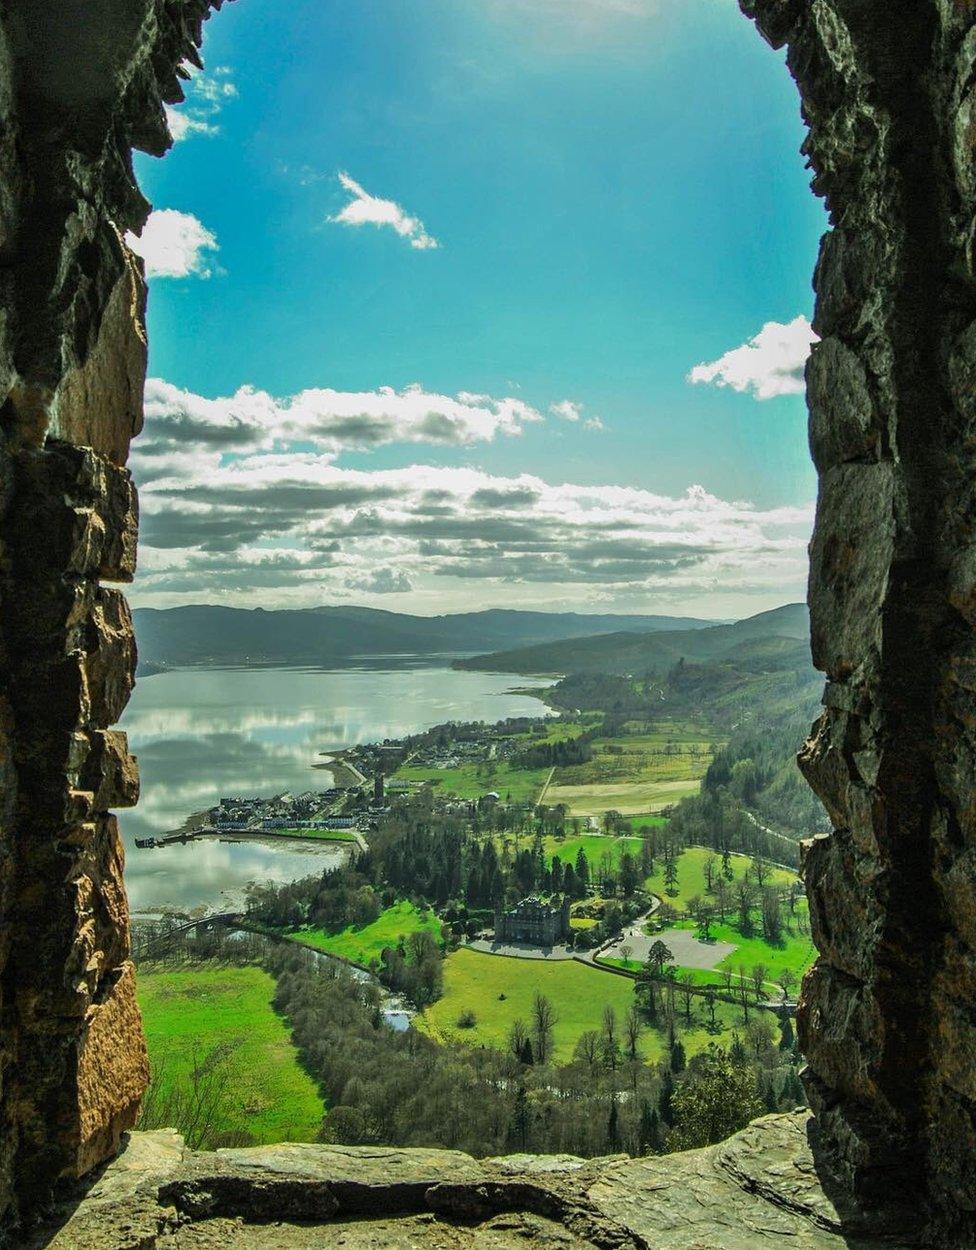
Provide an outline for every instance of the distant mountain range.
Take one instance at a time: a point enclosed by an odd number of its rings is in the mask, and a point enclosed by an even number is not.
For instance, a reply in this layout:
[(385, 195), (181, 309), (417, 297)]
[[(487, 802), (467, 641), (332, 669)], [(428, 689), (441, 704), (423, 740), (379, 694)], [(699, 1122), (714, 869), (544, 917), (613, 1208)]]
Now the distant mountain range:
[(469, 613), (424, 617), (362, 607), (326, 607), (296, 610), (244, 609), (204, 605), (165, 609), (136, 609), (133, 615), (142, 675), (179, 666), (259, 665), (326, 666), (362, 656), (455, 654), (543, 646), (600, 635), (625, 638), (675, 630), (684, 635), (714, 629), (714, 622), (695, 618), (642, 615), (555, 613), (495, 609)]
[(454, 662), (456, 668), (527, 674), (601, 673), (614, 675), (660, 673), (683, 659), (696, 662), (729, 660), (744, 669), (810, 668), (808, 610), (804, 604), (791, 604), (732, 623), (692, 629), (675, 626), (665, 630), (637, 632), (630, 630), (507, 649)]

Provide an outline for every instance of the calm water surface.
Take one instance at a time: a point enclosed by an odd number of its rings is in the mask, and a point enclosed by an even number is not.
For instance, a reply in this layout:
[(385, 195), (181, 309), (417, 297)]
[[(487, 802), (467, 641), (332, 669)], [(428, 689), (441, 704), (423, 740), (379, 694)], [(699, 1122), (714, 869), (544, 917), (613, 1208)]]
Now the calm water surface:
[(414, 732), (451, 719), (494, 721), (510, 715), (543, 715), (547, 710), (539, 700), (509, 691), (515, 679), (520, 685), (549, 684), (505, 675), (459, 672), (446, 667), (413, 667), (401, 660), (381, 660), (358, 667), (328, 671), (296, 669), (183, 669), (140, 678), (122, 723), (140, 763), (142, 796), (137, 809), (119, 814), (127, 851), (126, 877), (132, 910), (237, 906), (249, 881), (292, 881), (339, 862), (344, 852), (334, 848), (309, 849), (264, 842), (221, 842), (209, 839), (164, 849), (137, 850), (133, 839), (177, 830), (189, 815), (214, 804), (223, 795), (265, 795), (328, 788), (330, 773), (312, 767), (326, 751)]

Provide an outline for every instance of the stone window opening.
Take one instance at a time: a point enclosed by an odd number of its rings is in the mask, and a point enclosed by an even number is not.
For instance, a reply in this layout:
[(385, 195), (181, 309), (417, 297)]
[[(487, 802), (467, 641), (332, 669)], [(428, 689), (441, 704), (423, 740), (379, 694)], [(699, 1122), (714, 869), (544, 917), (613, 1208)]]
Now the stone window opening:
[[(829, 811), (833, 830), (807, 848), (804, 870), (819, 961), (804, 982), (799, 1027), (814, 1118), (802, 1126), (814, 1166), (803, 1171), (779, 1129), (761, 1120), (709, 1164), (725, 1171), (737, 1245), (764, 1244), (751, 1202), (804, 1231), (809, 1246), (858, 1245), (889, 1230), (900, 1245), (920, 1219), (931, 1245), (976, 1245), (976, 718), (974, 708), (976, 401), (976, 6), (964, 0), (741, 0), (741, 7), (773, 46), (785, 46), (810, 130), (804, 149), (831, 218), (814, 275), (820, 343), (807, 370), (811, 449), (820, 482), (809, 591), (814, 662), (825, 674), (824, 712), (801, 755), (801, 768)], [(180, 65), (197, 61), (203, 22), (221, 0), (15, 0), (0, 11), (0, 356), (6, 384), (0, 419), (0, 1220), (11, 1245), (59, 1181), (89, 1175), (118, 1151), (144, 1090), (148, 1069), (133, 988), (119, 836), (112, 810), (136, 801), (138, 776), (116, 723), (132, 686), (134, 651), (128, 606), (117, 588), (134, 574), (137, 509), (124, 459), (142, 420), (144, 278), (120, 238), (149, 212), (132, 176), (132, 148), (162, 155), (169, 143), (161, 104), (180, 100)], [(448, 1170), (405, 1151), (380, 1166), (365, 1152), (278, 1161), (261, 1186), (233, 1163), (168, 1160), (137, 1136), (80, 1219), (103, 1219), (64, 1244), (164, 1246), (176, 1221), (247, 1220), (358, 1218), (372, 1202), (408, 1220), (544, 1220), (589, 1244), (650, 1244), (671, 1200), (653, 1195), (689, 1183), (690, 1155), (656, 1160), (653, 1188), (623, 1164), (601, 1171), (585, 1194), (575, 1182), (463, 1163)], [(112, 1194), (133, 1236), (111, 1223)], [(798, 1183), (777, 1189), (776, 1169)], [(629, 1194), (616, 1208), (599, 1195)]]

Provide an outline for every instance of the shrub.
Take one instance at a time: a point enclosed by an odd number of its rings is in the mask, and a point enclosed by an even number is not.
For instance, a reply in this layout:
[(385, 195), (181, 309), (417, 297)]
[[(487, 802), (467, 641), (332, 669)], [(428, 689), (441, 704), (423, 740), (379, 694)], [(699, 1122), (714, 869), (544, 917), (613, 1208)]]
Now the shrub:
[(476, 1013), (470, 1009), (463, 1012), (457, 1019), (456, 1023), (458, 1028), (466, 1029), (473, 1028), (476, 1023)]

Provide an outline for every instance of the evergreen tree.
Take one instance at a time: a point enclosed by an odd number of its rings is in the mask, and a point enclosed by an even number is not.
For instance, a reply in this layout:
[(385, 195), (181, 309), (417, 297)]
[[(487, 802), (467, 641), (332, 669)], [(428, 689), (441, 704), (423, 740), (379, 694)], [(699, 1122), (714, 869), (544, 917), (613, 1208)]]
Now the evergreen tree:
[(674, 1108), (673, 1104), (675, 1089), (675, 1083), (670, 1070), (666, 1069), (663, 1076), (658, 1101), (658, 1112), (660, 1121), (669, 1126), (674, 1123)]
[(670, 1063), (672, 1072), (676, 1073), (680, 1073), (684, 1071), (686, 1066), (686, 1054), (682, 1043), (676, 1040), (672, 1045), (670, 1053)]
[(638, 1131), (639, 1155), (655, 1155), (663, 1152), (663, 1137), (660, 1125), (660, 1118), (657, 1111), (646, 1098), (641, 1100), (641, 1112)]
[(519, 1084), (516, 1093), (515, 1102), (510, 1124), (509, 1136), (511, 1141), (524, 1153), (528, 1148), (528, 1144), (530, 1124), (530, 1113), (526, 1089), (524, 1084)]
[(778, 1048), (782, 1051), (788, 1051), (792, 1050), (795, 1044), (795, 1035), (791, 1019), (788, 1013), (784, 1011), (781, 1017), (780, 1024), (781, 1034)]
[(606, 1141), (608, 1153), (616, 1153), (620, 1151), (621, 1145), (619, 1123), (619, 1116), (616, 1097), (612, 1097), (611, 1101), (606, 1134)]

